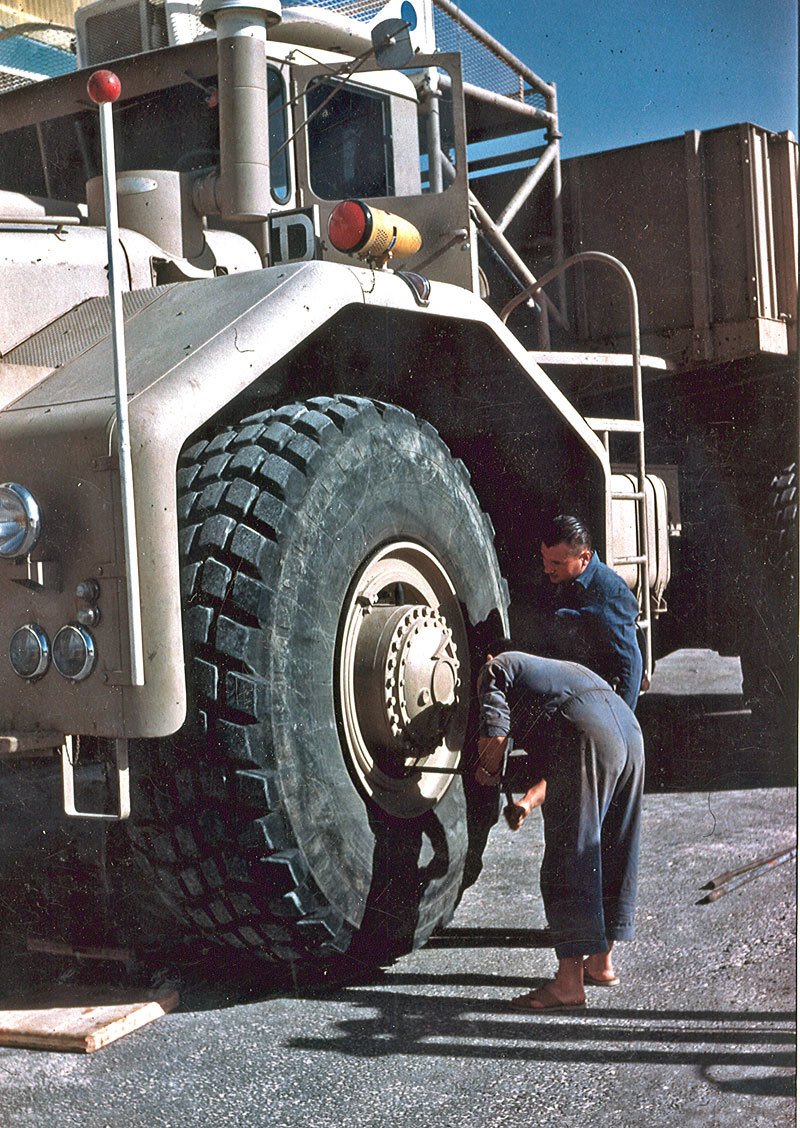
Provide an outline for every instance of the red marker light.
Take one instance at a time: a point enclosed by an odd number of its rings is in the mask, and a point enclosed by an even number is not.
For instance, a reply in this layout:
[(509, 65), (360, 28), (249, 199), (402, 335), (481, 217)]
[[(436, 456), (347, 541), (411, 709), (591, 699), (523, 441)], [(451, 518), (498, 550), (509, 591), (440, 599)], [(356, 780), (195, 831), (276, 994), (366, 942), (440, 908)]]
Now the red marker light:
[(333, 247), (340, 252), (354, 255), (361, 259), (383, 267), (392, 259), (396, 261), (409, 259), (419, 251), (422, 245), (422, 237), (417, 228), (403, 217), (375, 208), (371, 208), (361, 200), (346, 200), (336, 206), (331, 213), (328, 223), (328, 236)]
[(95, 104), (112, 103), (119, 98), (121, 91), (121, 83), (119, 78), (113, 71), (102, 69), (92, 73), (87, 83), (87, 91), (89, 96)]
[(328, 234), (331, 242), (336, 249), (344, 253), (356, 252), (366, 243), (372, 229), (372, 216), (367, 205), (357, 200), (346, 200), (336, 206), (330, 216), (328, 224)]

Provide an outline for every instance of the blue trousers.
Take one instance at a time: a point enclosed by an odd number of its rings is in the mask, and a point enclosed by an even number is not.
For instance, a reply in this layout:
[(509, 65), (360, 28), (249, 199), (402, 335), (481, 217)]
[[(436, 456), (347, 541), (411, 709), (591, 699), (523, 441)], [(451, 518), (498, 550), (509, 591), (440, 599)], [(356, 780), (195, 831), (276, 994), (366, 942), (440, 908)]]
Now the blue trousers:
[(637, 885), (642, 791), (644, 776), (644, 756), (641, 729), (629, 708), (611, 690), (592, 690), (570, 699), (553, 723), (553, 743), (546, 753), (547, 790), (543, 808), (545, 847), (540, 874), (541, 894), (557, 957), (583, 956), (607, 951), (609, 941), (633, 939)]

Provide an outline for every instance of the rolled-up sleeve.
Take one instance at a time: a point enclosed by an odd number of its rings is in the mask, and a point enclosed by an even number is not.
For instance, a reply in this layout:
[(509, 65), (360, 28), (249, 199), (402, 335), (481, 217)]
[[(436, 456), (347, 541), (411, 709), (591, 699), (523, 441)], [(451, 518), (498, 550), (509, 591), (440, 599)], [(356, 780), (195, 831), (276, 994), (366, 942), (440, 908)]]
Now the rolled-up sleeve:
[(480, 735), (486, 737), (506, 737), (510, 735), (511, 727), (511, 719), (507, 696), (509, 687), (506, 670), (499, 664), (490, 661), (480, 672), (477, 685), (480, 713)]

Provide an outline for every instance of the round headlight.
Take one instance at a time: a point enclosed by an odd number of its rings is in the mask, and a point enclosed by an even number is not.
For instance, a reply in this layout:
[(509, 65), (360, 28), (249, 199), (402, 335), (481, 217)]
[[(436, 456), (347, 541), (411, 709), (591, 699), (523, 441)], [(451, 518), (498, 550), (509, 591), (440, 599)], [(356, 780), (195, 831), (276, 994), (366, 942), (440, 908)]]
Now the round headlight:
[(31, 552), (38, 540), (41, 530), (41, 523), (39, 506), (32, 494), (24, 487), (16, 483), (5, 483), (0, 486), (0, 556), (10, 558), (24, 556)]
[(60, 629), (53, 640), (52, 651), (53, 663), (61, 675), (73, 681), (81, 681), (89, 676), (94, 666), (96, 655), (96, 650), (93, 638), (87, 630), (78, 624), (68, 624)]
[(12, 667), (19, 676), (28, 680), (34, 680), (40, 677), (46, 672), (50, 659), (50, 646), (45, 632), (37, 624), (26, 624), (15, 632), (11, 638), (9, 656)]

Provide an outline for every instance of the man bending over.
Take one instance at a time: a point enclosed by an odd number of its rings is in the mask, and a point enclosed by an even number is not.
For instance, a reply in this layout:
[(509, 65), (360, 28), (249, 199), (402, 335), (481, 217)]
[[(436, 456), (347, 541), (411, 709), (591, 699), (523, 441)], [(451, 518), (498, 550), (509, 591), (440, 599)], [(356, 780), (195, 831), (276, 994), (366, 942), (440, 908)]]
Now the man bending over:
[(549, 984), (511, 1000), (515, 1008), (530, 1011), (582, 1008), (585, 1004), (585, 985), (611, 986), (619, 982), (611, 961), (614, 942), (633, 938), (644, 764), (642, 732), (630, 708), (597, 674), (577, 664), (509, 650), (490, 657), (478, 676), (480, 722), (478, 784), (499, 787), (506, 742), (510, 736), (528, 748), (533, 740), (541, 757), (542, 777), (528, 793), (531, 807), (542, 806), (545, 846), (540, 875), (541, 894), (558, 961), (557, 977)]

